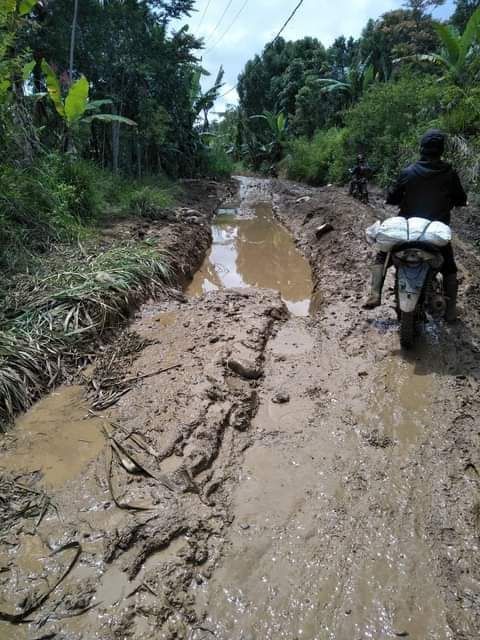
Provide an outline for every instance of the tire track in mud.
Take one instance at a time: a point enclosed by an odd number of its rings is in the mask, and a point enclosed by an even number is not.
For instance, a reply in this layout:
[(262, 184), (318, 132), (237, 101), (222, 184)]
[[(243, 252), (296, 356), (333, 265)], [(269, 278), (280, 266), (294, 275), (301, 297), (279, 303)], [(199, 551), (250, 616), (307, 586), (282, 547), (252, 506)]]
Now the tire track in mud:
[[(19, 526), (9, 535), (12, 548), (1, 557), (7, 567), (14, 557), (18, 568), (24, 555), (28, 566), (34, 565), (33, 582), (24, 575), (17, 590), (17, 572), (6, 570), (2, 608), (10, 610), (24, 595), (41, 588), (45, 577), (59, 570), (58, 562), (49, 557), (49, 550), (65, 540), (81, 540), (82, 552), (79, 562), (51, 597), (43, 613), (42, 630), (61, 638), (185, 637), (196, 622), (194, 588), (209, 578), (222, 548), (224, 533), (231, 520), (228, 497), (233, 475), (249, 442), (248, 426), (257, 406), (257, 381), (263, 372), (263, 351), (275, 324), (286, 316), (286, 309), (277, 293), (246, 290), (219, 292), (199, 300), (146, 305), (131, 329), (152, 343), (139, 355), (127, 377), (180, 363), (181, 367), (144, 379), (111, 410), (102, 416), (103, 423), (115, 440), (112, 466), (101, 456), (98, 461), (53, 494), (57, 512), (50, 511), (39, 527), (40, 548), (32, 554), (28, 533)], [(139, 466), (130, 473), (120, 452), (126, 451)], [(35, 625), (19, 631), (18, 639), (36, 637)], [(0, 623), (0, 638), (10, 638), (12, 629)], [(116, 503), (132, 505), (132, 510), (120, 510), (113, 504), (115, 495)], [(148, 469), (149, 475), (138, 473), (139, 468)], [(89, 612), (76, 616), (88, 607), (95, 607)]]
[[(479, 413), (478, 305), (464, 286), (464, 320), (455, 327), (434, 326), (410, 355), (400, 354), (393, 312), (384, 307), (372, 313), (359, 311), (367, 277), (367, 254), (362, 231), (370, 222), (373, 213), (335, 190), (310, 190), (294, 185), (278, 185), (276, 214), (291, 230), (312, 262), (317, 294), (318, 314), (303, 326), (297, 319), (288, 322), (269, 346), (259, 412), (253, 426), (253, 443), (246, 455), (244, 469), (233, 498), (235, 519), (224, 559), (204, 592), (204, 611), (211, 629), (219, 639), (262, 638), (350, 639), (407, 637), (436, 640), (477, 638), (480, 627), (478, 600), (480, 591), (478, 461), (480, 452), (477, 425)], [(331, 222), (336, 232), (318, 242), (314, 239), (317, 226)], [(279, 411), (272, 402), (273, 390), (280, 388), (291, 402)]]

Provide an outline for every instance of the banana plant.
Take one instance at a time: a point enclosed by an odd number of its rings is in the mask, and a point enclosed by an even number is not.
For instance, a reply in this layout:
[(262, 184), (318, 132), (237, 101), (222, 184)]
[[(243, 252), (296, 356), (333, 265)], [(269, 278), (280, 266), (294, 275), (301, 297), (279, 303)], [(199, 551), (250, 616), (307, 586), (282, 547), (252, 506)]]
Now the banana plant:
[(432, 63), (444, 68), (446, 74), (439, 79), (443, 80), (450, 78), (458, 85), (464, 84), (468, 81), (467, 66), (472, 52), (474, 48), (480, 41), (480, 7), (475, 10), (470, 18), (463, 33), (461, 35), (451, 26), (435, 22), (434, 27), (440, 39), (443, 49), (442, 53), (438, 54), (420, 54), (399, 59), (395, 62), (400, 62), (406, 60), (415, 60), (421, 62)]
[(273, 141), (276, 143), (282, 144), (286, 141), (288, 128), (287, 118), (283, 112), (277, 113), (266, 111), (262, 114), (251, 116), (251, 119), (263, 119), (267, 124), (269, 129), (273, 136)]
[(254, 116), (250, 116), (250, 120), (258, 119), (263, 120), (267, 123), (269, 136), (270, 140), (263, 144), (259, 143), (254, 135), (251, 146), (256, 149), (255, 153), (260, 157), (263, 156), (269, 162), (274, 164), (282, 159), (284, 149), (287, 143), (288, 137), (288, 122), (284, 112), (276, 113), (272, 111), (264, 111), (263, 113)]
[(46, 61), (42, 61), (42, 70), (44, 74), (47, 92), (58, 114), (63, 120), (68, 130), (79, 124), (88, 124), (96, 120), (110, 123), (115, 122), (129, 126), (138, 126), (133, 120), (119, 115), (106, 113), (89, 113), (106, 104), (111, 104), (110, 100), (89, 101), (89, 82), (83, 75), (72, 84), (69, 88), (66, 96), (62, 96), (61, 88), (59, 80), (53, 69)]

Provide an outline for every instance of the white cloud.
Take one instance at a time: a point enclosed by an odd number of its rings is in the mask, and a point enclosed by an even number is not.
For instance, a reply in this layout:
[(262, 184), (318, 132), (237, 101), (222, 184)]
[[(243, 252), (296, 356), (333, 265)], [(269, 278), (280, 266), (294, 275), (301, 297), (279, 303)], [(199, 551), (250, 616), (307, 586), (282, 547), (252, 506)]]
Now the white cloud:
[[(214, 77), (222, 63), (225, 69), (225, 92), (235, 85), (239, 74), (248, 60), (256, 53), (260, 53), (267, 42), (274, 38), (285, 21), (297, 4), (299, 0), (250, 0), (244, 10), (228, 32), (219, 43), (220, 38), (225, 32), (246, 0), (233, 0), (220, 25), (218, 23), (227, 5), (228, 0), (211, 0), (200, 28), (200, 20), (209, 0), (198, 0), (196, 6), (197, 12), (187, 21), (194, 34), (205, 39), (206, 48), (203, 54), (203, 65)], [(307, 36), (316, 37), (327, 47), (340, 35), (358, 37), (370, 17), (375, 19), (387, 11), (401, 7), (401, 0), (338, 0), (334, 3), (330, 0), (306, 0), (282, 35), (287, 39), (297, 39)], [(235, 103), (239, 97), (234, 91), (217, 105), (219, 111), (226, 102)], [(449, 14), (453, 0), (448, 0), (446, 6), (437, 11), (438, 18)], [(210, 86), (214, 79), (210, 77), (203, 80), (205, 88)]]

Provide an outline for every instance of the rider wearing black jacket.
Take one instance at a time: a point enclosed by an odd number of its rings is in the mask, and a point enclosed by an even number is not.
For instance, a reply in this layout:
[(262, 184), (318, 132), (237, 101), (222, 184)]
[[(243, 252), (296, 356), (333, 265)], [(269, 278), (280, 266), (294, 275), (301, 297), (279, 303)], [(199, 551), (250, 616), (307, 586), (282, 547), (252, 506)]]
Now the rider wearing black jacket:
[[(420, 147), (421, 156), (420, 160), (404, 169), (388, 193), (386, 203), (392, 205), (398, 205), (400, 209), (399, 215), (407, 218), (418, 217), (450, 224), (451, 210), (455, 207), (466, 206), (467, 197), (456, 171), (447, 163), (442, 160), (445, 144), (445, 134), (435, 128), (427, 132), (421, 140)], [(451, 243), (442, 249), (444, 264), (442, 270), (445, 291), (448, 301), (446, 317), (447, 321), (454, 321), (456, 317), (456, 302), (458, 286), (457, 279), (457, 271)], [(372, 284), (370, 296), (365, 305), (366, 309), (380, 306), (384, 275), (385, 254), (379, 253), (372, 269)]]

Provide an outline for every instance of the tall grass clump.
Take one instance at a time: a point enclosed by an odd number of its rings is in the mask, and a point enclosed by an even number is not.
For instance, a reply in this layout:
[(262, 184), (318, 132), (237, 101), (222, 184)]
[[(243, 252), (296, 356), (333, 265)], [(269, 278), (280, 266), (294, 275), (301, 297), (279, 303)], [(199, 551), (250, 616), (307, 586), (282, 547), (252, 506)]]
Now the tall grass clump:
[(131, 190), (128, 205), (125, 210), (125, 213), (142, 217), (153, 220), (163, 217), (164, 211), (174, 204), (174, 199), (171, 192), (167, 189), (163, 189), (150, 185), (145, 185)]
[(19, 279), (11, 296), (7, 295), (0, 324), (0, 424), (7, 424), (16, 413), (25, 410), (43, 393), (61, 379), (63, 366), (74, 363), (86, 353), (91, 353), (93, 345), (103, 334), (128, 318), (132, 310), (149, 297), (157, 294), (168, 285), (170, 277), (169, 256), (161, 253), (148, 243), (135, 243), (116, 247), (97, 255), (78, 257), (64, 256), (68, 268), (54, 275), (33, 279)]

